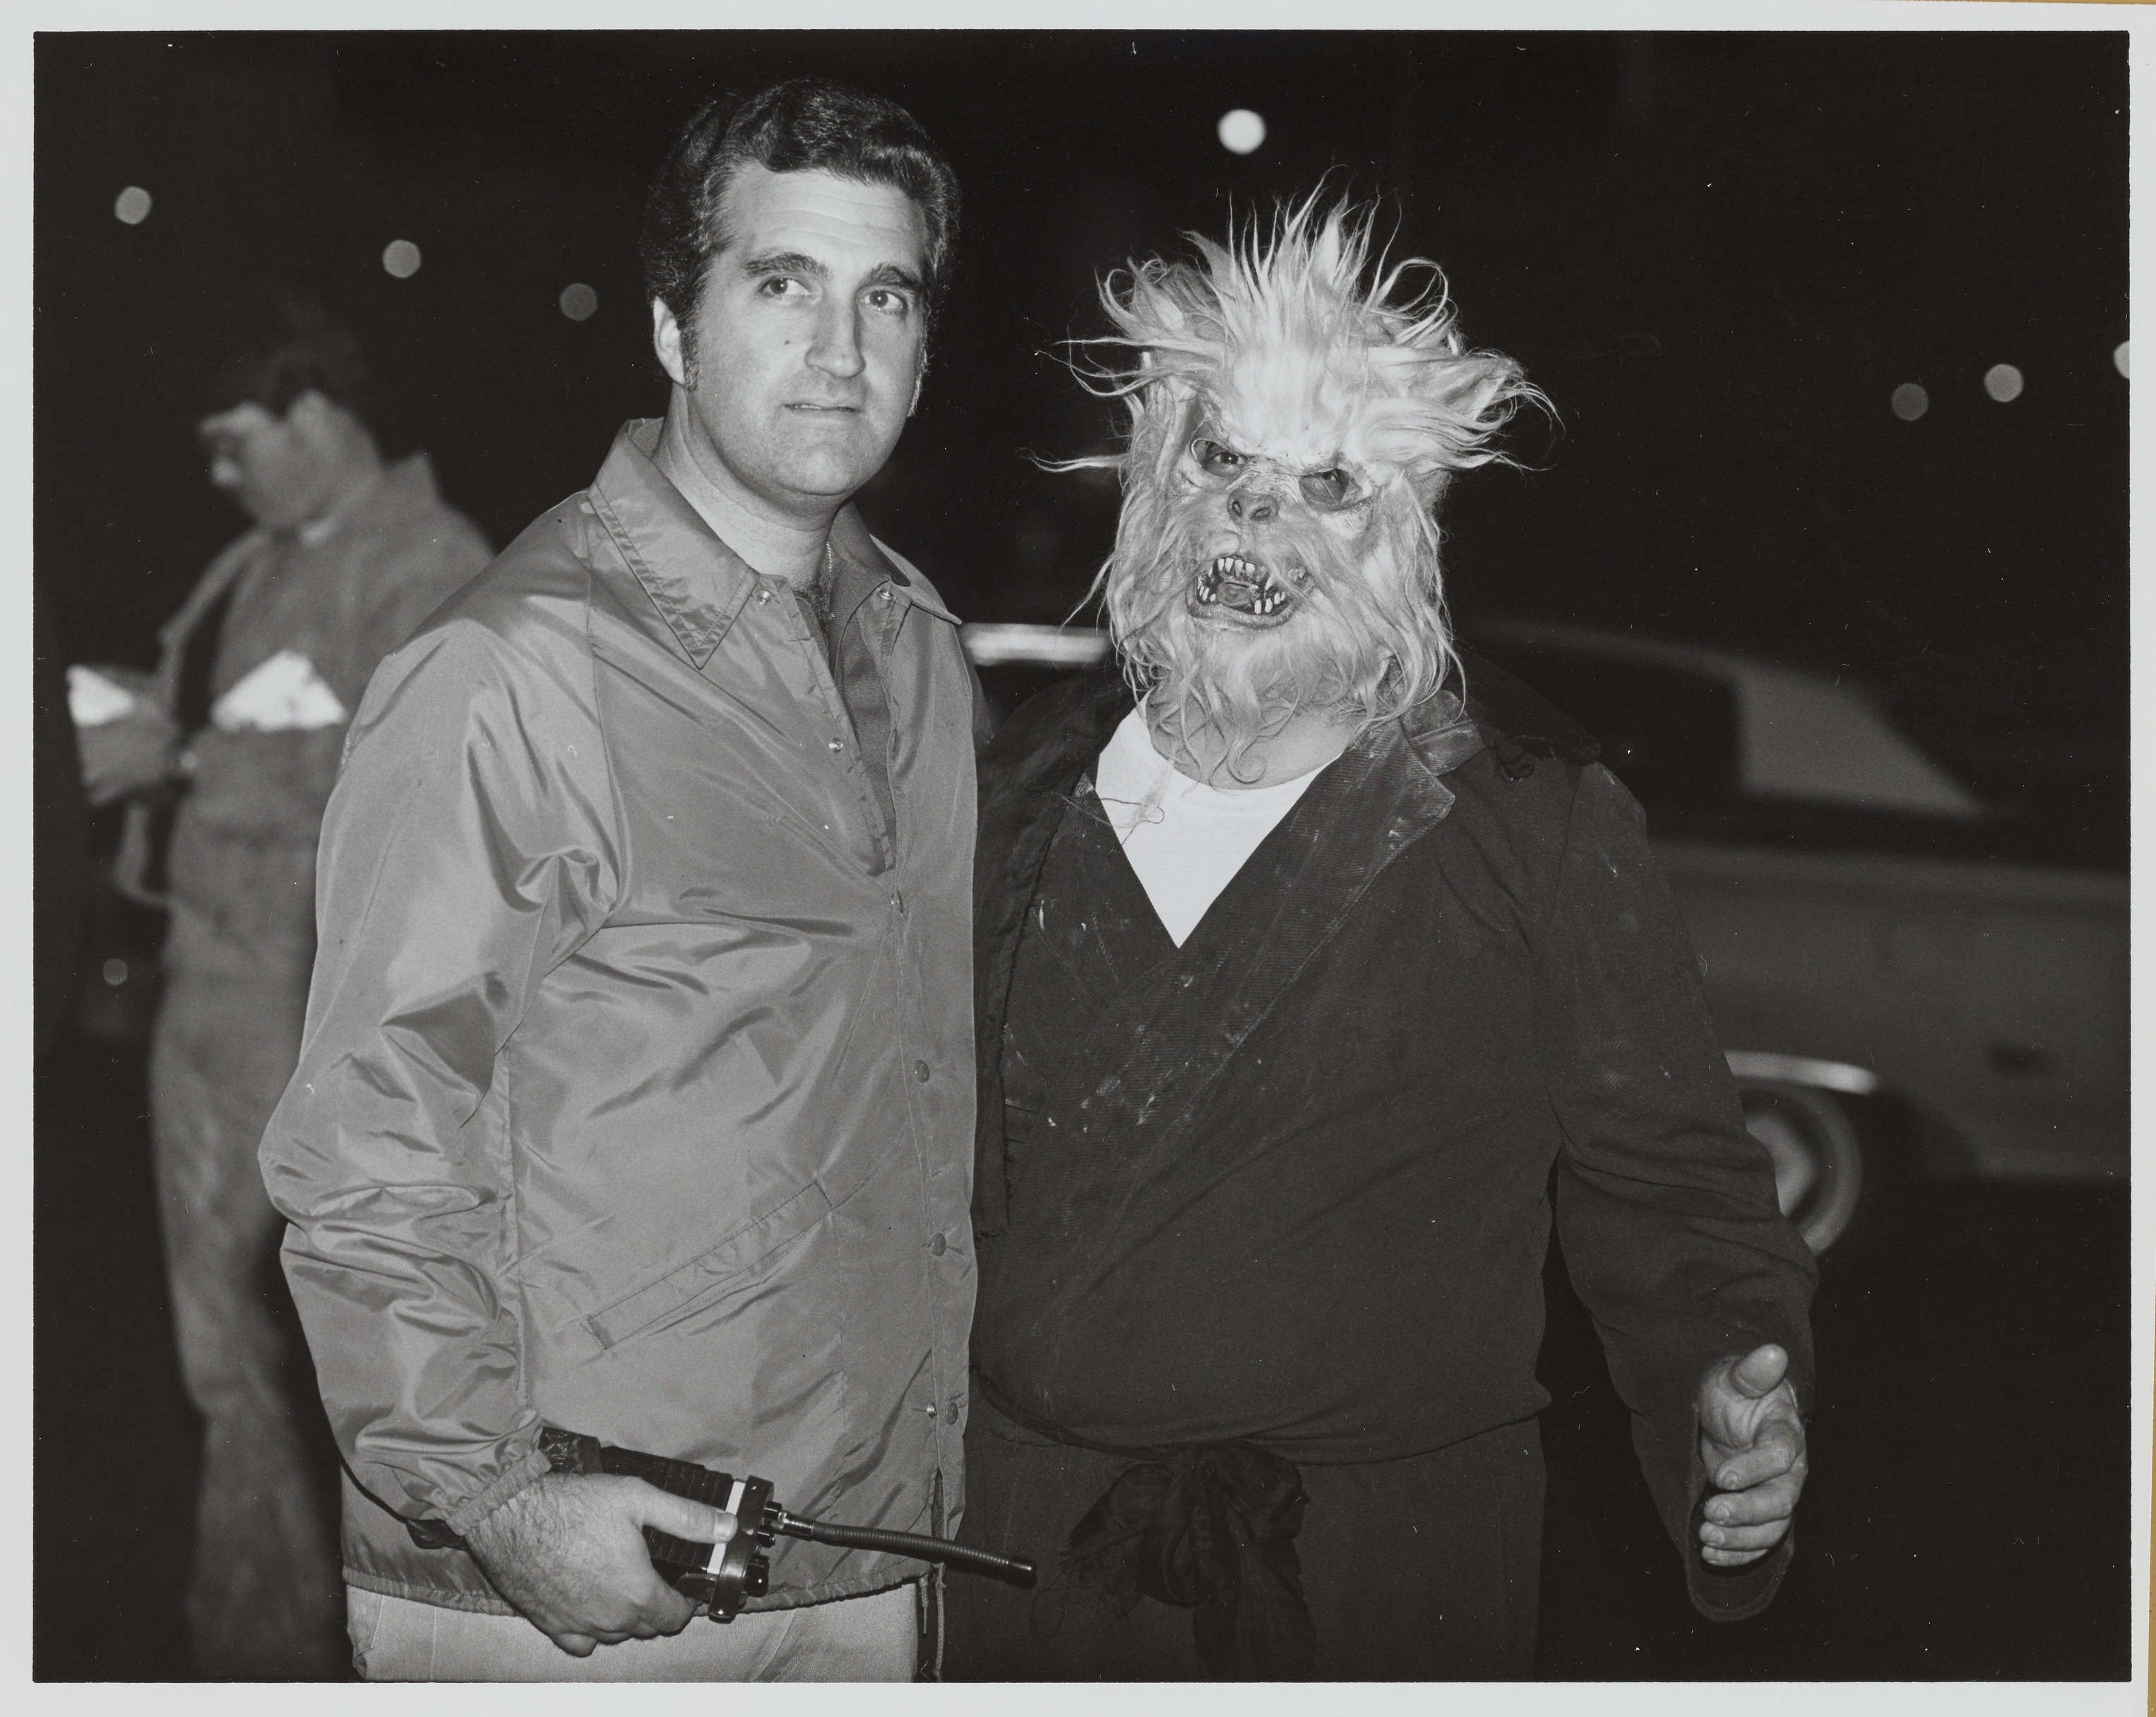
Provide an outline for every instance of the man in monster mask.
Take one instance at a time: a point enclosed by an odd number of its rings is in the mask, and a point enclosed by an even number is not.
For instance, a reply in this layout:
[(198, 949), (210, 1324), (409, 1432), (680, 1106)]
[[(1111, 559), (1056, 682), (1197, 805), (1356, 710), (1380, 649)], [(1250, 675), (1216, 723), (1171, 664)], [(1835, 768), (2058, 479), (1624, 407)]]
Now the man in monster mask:
[(1013, 717), (982, 764), (977, 940), (981, 1104), (975, 1212), (980, 1267), (967, 1534), (1063, 1561), (1034, 1594), (965, 1581), (953, 1590), (952, 1666), (982, 1679), (1512, 1679), (1532, 1674), (1543, 1487), (1537, 1428), (1542, 1268), (1553, 1217), (1571, 1279), (1595, 1318), (1648, 1483), (1703, 1613), (1738, 1619), (1765, 1606), (1785, 1571), (1804, 1464), (1813, 1262), (1778, 1211), (1769, 1159), (1745, 1131), (1682, 925), (1644, 839), (1639, 808), (1561, 715), (1453, 645), (1444, 605), (1435, 511), (1455, 473), (1497, 457), (1493, 436), (1533, 391), (1511, 359), (1466, 347), (1442, 290), (1409, 291), (1413, 265), (1372, 265), (1367, 218), (1312, 199), (1260, 229), (1110, 276), (1101, 295), (1131, 363), (1093, 373), (1128, 409), (1122, 518), (1100, 583), (1122, 671), (1048, 690)]

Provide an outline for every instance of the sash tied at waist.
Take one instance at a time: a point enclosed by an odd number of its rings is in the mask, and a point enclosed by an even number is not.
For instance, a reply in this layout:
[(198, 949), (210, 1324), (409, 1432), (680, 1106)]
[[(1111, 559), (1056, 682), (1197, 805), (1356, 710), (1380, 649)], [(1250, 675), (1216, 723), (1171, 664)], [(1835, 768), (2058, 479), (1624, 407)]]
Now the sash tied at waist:
[(1295, 1463), (1240, 1440), (1134, 1451), (1095, 1443), (1008, 1406), (998, 1391), (984, 1389), (993, 1405), (1014, 1422), (1058, 1441), (1106, 1453), (1137, 1457), (1081, 1517), (1068, 1540), (1066, 1566), (1080, 1582), (1099, 1591), (1122, 1613), (1143, 1597), (1192, 1610), (1196, 1654), (1208, 1676), (1224, 1680), (1308, 1679), (1314, 1663), (1316, 1629), (1306, 1603), (1296, 1542), (1308, 1499)]

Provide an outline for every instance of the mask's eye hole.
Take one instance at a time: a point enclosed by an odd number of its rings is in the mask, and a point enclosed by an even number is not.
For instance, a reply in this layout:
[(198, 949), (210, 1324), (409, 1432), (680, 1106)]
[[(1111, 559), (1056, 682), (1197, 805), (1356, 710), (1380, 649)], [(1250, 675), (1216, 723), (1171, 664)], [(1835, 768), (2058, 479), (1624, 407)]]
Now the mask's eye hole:
[(1215, 441), (1200, 438), (1192, 443), (1191, 451), (1194, 458), (1204, 470), (1214, 476), (1231, 477), (1242, 469), (1246, 463), (1244, 457)]
[(1349, 474), (1337, 467), (1328, 469), (1305, 474), (1299, 480), (1301, 494), (1312, 505), (1326, 508), (1336, 508), (1347, 503), (1353, 496), (1354, 484)]

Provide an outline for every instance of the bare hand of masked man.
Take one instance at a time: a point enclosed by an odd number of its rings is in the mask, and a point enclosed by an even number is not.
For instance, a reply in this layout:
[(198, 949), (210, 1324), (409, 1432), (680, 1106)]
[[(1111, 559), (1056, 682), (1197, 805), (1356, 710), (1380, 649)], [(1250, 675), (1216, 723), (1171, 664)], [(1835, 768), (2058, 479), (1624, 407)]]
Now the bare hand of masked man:
[(1709, 1498), (1700, 1533), (1704, 1559), (1712, 1566), (1734, 1568), (1764, 1556), (1785, 1536), (1808, 1471), (1805, 1434), (1794, 1391), (1785, 1377), (1789, 1361), (1783, 1347), (1768, 1343), (1742, 1357), (1722, 1361), (1710, 1371), (1699, 1392), (1700, 1454), (1710, 1481), (1720, 1494)]
[(696, 1614), (693, 1602), (661, 1580), (654, 1569), (640, 1529), (647, 1525), (674, 1535), (701, 1543), (730, 1542), (737, 1527), (735, 1518), (723, 1511), (670, 1494), (639, 1479), (619, 1476), (557, 1474), (539, 1478), (482, 1519), (467, 1536), (465, 1545), (505, 1598), (564, 1651), (580, 1658), (590, 1656), (598, 1644), (677, 1634)]

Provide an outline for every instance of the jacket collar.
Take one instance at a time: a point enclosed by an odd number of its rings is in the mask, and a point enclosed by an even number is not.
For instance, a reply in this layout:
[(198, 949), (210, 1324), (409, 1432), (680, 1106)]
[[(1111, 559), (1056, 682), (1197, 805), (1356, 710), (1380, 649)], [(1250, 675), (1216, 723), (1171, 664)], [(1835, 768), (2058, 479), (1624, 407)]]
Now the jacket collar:
[(402, 515), (439, 499), (430, 460), (423, 450), (386, 464), (333, 513), (298, 528), (294, 534), (305, 547), (315, 548), (356, 531), (363, 536), (370, 525)]
[[(759, 575), (726, 546), (654, 462), (662, 419), (630, 420), (620, 431), (589, 493), (594, 506), (638, 580), (693, 664), (701, 670), (760, 584)], [(850, 503), (835, 518), (830, 535), (834, 552), (850, 561), (853, 576), (876, 585), (889, 581), (896, 595), (955, 624), (953, 617), (886, 556)]]
[[(1442, 778), (1483, 749), (1486, 739), (1451, 691), (1444, 691), (1404, 717), (1374, 726), (1329, 766), (1221, 894), (1222, 921), (1209, 915), (1182, 950), (1118, 995), (1076, 1051), (1050, 1103), (1068, 1147), (1059, 1157), (1104, 1163), (1099, 1187), (1135, 1185), (1157, 1153), (1172, 1150), (1197, 1119), (1200, 1095), (1318, 950), (1332, 938), (1377, 876), (1450, 812), (1455, 796)], [(1021, 715), (984, 761), (977, 930), (977, 1017), (983, 1022), (976, 1208), (985, 1233), (998, 1232), (1008, 1218), (998, 1049), (1017, 942), (1047, 851), (1078, 777), (1132, 704), (1128, 692), (1102, 679), (1049, 694), (1047, 720), (1032, 724)]]
[[(389, 464), (328, 522), (331, 527), (304, 544), (307, 549), (326, 551), (347, 541), (367, 541), (370, 528), (437, 501), (438, 493), (430, 461), (425, 452), (415, 452)], [(232, 587), (260, 550), (278, 534), (259, 525), (251, 527), (217, 556), (181, 607), (160, 628), (159, 636), (164, 662), (160, 672), (176, 676), (179, 653), (208, 610)]]
[[(1031, 725), (1019, 718), (1015, 744), (998, 743), (983, 761), (983, 785), (990, 794), (1009, 787), (1067, 792), (1093, 760), (1133, 705), (1134, 697), (1120, 677), (1108, 669), (1042, 700), (1051, 712), (1047, 721)], [(1435, 802), (1440, 816), (1451, 797), (1440, 779), (1486, 746), (1486, 736), (1450, 687), (1392, 722), (1380, 723), (1358, 739), (1345, 756), (1387, 759), (1386, 772), (1404, 772), (1409, 792), (1443, 796)]]

